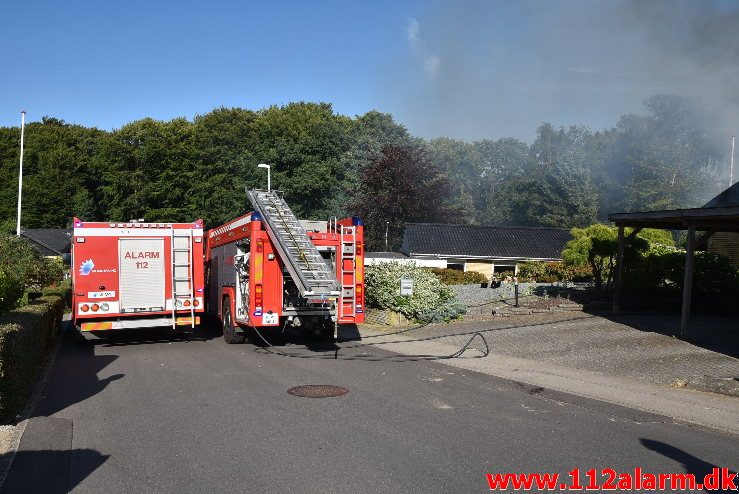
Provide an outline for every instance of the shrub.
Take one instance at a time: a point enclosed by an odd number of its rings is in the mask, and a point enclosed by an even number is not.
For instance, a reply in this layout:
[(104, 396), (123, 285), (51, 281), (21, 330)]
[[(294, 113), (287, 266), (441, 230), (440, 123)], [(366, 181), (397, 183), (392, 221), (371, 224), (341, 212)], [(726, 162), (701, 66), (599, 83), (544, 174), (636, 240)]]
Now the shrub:
[(531, 261), (519, 264), (519, 281), (526, 282), (552, 283), (556, 282), (589, 281), (592, 277), (592, 272), (589, 266), (585, 265), (580, 266), (574, 265), (570, 265), (560, 262)]
[(58, 259), (48, 259), (44, 258), (24, 240), (14, 235), (0, 235), (0, 269), (11, 274), (23, 283), (25, 289), (39, 289), (45, 286), (62, 281), (64, 272), (64, 267)]
[[(685, 251), (676, 248), (659, 245), (654, 245), (638, 259), (625, 265), (624, 284), (636, 293), (675, 292), (681, 291), (684, 283)], [(715, 253), (703, 252), (696, 252), (694, 258), (693, 291), (696, 295), (715, 296), (719, 295), (729, 297), (739, 294), (739, 273), (728, 258)]]
[(472, 271), (466, 272), (448, 268), (431, 268), (430, 270), (444, 285), (454, 285), (477, 284), (486, 283), (489, 281), (487, 277), (481, 273)]
[(5, 423), (13, 418), (22, 407), (41, 369), (44, 357), (54, 337), (60, 328), (64, 302), (57, 296), (48, 296), (35, 301), (26, 306), (14, 310), (0, 316), (0, 423)]
[(66, 308), (71, 308), (72, 299), (71, 294), (71, 278), (54, 285), (43, 288), (42, 291), (43, 296), (57, 296), (63, 299)]
[(451, 302), (444, 305), (439, 309), (428, 312), (422, 313), (417, 319), (425, 322), (432, 323), (448, 322), (456, 319), (467, 312), (467, 306), (460, 302)]
[(503, 281), (507, 279), (508, 278), (512, 279), (516, 276), (514, 271), (508, 270), (504, 271), (502, 271), (495, 274), (494, 278), (498, 280)]
[(15, 308), (24, 295), (24, 285), (19, 279), (8, 274), (0, 267), (0, 312), (4, 312)]
[[(586, 266), (590, 268), (596, 289), (596, 293), (600, 294), (602, 287), (610, 289), (614, 275), (615, 260), (618, 249), (618, 228), (600, 224), (595, 224), (585, 228), (574, 228), (571, 232), (574, 238), (568, 242), (562, 253), (565, 264), (581, 268)], [(635, 237), (630, 237), (633, 229), (625, 228), (626, 241), (624, 247), (624, 258), (627, 263), (637, 260), (639, 256), (653, 245), (658, 245), (669, 248), (675, 244), (669, 232), (652, 229), (641, 230)]]
[[(443, 285), (431, 271), (414, 265), (390, 262), (367, 266), (365, 274), (367, 305), (374, 308), (395, 310), (409, 318), (417, 320), (428, 320), (436, 316), (440, 317), (444, 320), (449, 320), (461, 314), (459, 307), (454, 306), (454, 292), (449, 288)], [(412, 278), (414, 281), (413, 296), (399, 296), (400, 278)]]

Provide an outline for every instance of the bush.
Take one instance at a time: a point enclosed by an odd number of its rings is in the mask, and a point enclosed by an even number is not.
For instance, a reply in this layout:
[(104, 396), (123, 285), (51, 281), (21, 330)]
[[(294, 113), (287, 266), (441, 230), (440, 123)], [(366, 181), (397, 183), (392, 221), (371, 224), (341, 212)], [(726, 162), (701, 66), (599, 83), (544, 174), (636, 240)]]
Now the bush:
[(487, 277), (481, 273), (472, 271), (466, 272), (448, 268), (431, 268), (430, 270), (444, 285), (454, 285), (477, 284), (487, 283), (489, 281)]
[[(416, 320), (428, 321), (433, 319), (450, 320), (460, 315), (462, 309), (454, 303), (454, 292), (449, 288), (443, 285), (435, 275), (427, 269), (411, 265), (394, 262), (390, 262), (367, 266), (365, 271), (366, 301), (368, 306), (381, 309), (389, 309), (400, 313), (409, 318)], [(412, 278), (414, 281), (413, 296), (399, 296), (400, 278)]]
[(530, 282), (551, 283), (558, 282), (589, 281), (592, 277), (592, 272), (589, 266), (585, 265), (581, 266), (569, 265), (562, 262), (555, 262), (533, 261), (519, 264), (519, 274), (518, 279), (522, 282)]
[(25, 289), (38, 289), (51, 284), (60, 282), (63, 278), (64, 268), (60, 260), (44, 258), (24, 240), (14, 235), (0, 235), (0, 269), (11, 274), (23, 283)]
[[(618, 228), (600, 224), (594, 224), (586, 228), (575, 228), (571, 230), (573, 239), (568, 242), (562, 253), (565, 265), (580, 268), (589, 267), (596, 289), (596, 293), (600, 294), (602, 288), (610, 289), (614, 276), (615, 261), (618, 249)], [(652, 246), (660, 246), (664, 248), (671, 248), (675, 244), (669, 232), (653, 229), (642, 229), (635, 237), (630, 237), (633, 229), (625, 227), (624, 263), (630, 263), (637, 259)]]
[(63, 310), (63, 301), (58, 296), (48, 296), (35, 301), (26, 306), (14, 310), (0, 316), (0, 423), (6, 423), (14, 418), (23, 406), (42, 366), (44, 357), (54, 337), (60, 329)]
[(21, 280), (8, 274), (0, 267), (0, 313), (13, 309), (17, 306), (24, 294), (24, 286)]
[(71, 278), (54, 285), (43, 288), (42, 291), (43, 296), (57, 296), (63, 299), (65, 304), (65, 308), (71, 308), (72, 301), (71, 282)]
[(509, 279), (511, 280), (516, 276), (514, 271), (510, 270), (505, 270), (507, 271), (501, 271), (495, 274), (494, 278), (499, 281), (506, 281), (504, 280)]
[[(625, 264), (624, 285), (634, 292), (639, 294), (672, 293), (679, 293), (684, 287), (685, 251), (672, 247), (661, 245), (654, 245), (638, 259), (630, 263)], [(696, 252), (694, 258), (693, 293), (697, 295), (733, 297), (739, 294), (739, 273), (728, 258), (715, 253), (703, 252)]]

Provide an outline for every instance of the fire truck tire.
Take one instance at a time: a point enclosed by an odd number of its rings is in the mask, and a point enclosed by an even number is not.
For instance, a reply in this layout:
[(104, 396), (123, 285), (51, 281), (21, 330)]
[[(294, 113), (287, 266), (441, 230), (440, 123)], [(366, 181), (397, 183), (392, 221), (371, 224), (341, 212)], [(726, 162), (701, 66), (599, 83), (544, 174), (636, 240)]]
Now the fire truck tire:
[(334, 330), (333, 323), (327, 323), (321, 320), (314, 320), (307, 324), (301, 327), (301, 336), (306, 340), (320, 342), (334, 342)]
[(246, 337), (244, 334), (237, 333), (233, 323), (231, 308), (230, 298), (226, 297), (223, 301), (222, 312), (223, 340), (228, 344), (239, 344), (244, 342)]
[(331, 321), (330, 323), (324, 323), (320, 325), (319, 334), (318, 336), (320, 341), (327, 342), (334, 342), (334, 325)]

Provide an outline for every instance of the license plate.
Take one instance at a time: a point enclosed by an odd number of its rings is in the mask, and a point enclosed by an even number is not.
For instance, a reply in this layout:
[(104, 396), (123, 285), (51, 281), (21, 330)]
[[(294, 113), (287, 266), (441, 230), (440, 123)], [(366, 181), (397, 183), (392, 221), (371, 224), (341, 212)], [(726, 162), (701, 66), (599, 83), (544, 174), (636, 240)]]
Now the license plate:
[(117, 295), (115, 291), (99, 291), (97, 292), (88, 292), (88, 298), (94, 299), (109, 298), (113, 298)]
[(273, 313), (274, 314), (264, 314), (263, 317), (263, 324), (266, 325), (277, 325), (279, 322), (278, 315)]

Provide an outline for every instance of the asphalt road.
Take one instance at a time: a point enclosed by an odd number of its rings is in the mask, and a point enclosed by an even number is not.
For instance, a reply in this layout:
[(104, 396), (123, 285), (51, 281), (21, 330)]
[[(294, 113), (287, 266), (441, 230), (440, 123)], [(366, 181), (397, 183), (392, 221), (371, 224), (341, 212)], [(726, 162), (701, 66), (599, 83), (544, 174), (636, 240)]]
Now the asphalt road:
[[(200, 492), (300, 492), (333, 493), (362, 492), (489, 492), (485, 474), (499, 472), (567, 472), (573, 469), (612, 468), (618, 471), (690, 472), (702, 475), (715, 466), (739, 470), (739, 439), (676, 423), (664, 418), (457, 369), (435, 362), (376, 362), (285, 358), (258, 352), (253, 344), (227, 345), (217, 335), (206, 333), (190, 341), (157, 338), (157, 333), (129, 334), (114, 338), (79, 343), (66, 336), (54, 363), (51, 378), (23, 440), (4, 492), (20, 492), (24, 487), (35, 492)], [(349, 388), (349, 394), (337, 398), (315, 399), (290, 396), (286, 389), (301, 384), (331, 384)]]

